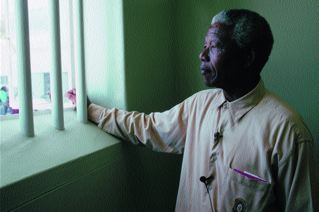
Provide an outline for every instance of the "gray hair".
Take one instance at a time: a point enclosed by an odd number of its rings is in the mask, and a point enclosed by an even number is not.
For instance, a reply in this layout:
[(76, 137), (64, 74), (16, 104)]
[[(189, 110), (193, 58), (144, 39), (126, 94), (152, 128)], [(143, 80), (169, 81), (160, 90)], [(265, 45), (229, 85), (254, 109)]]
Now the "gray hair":
[(255, 66), (260, 72), (267, 61), (271, 52), (274, 40), (270, 27), (267, 21), (260, 15), (255, 12), (249, 10), (243, 9), (231, 9), (222, 11), (213, 17), (211, 24), (219, 23), (223, 25), (229, 26), (232, 30), (232, 34), (231, 39), (236, 43), (239, 48), (252, 49), (255, 53)]

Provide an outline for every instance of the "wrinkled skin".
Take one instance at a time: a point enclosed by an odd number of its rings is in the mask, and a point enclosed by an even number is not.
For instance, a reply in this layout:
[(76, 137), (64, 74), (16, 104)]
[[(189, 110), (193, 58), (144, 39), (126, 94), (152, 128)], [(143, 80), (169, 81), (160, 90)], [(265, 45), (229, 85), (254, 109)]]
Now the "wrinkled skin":
[(259, 74), (257, 77), (253, 70), (250, 70), (250, 65), (252, 62), (249, 51), (239, 48), (231, 38), (232, 29), (223, 25), (217, 23), (210, 27), (205, 38), (204, 47), (199, 56), (201, 62), (200, 69), (205, 84), (210, 87), (215, 87), (223, 89), (226, 98), (231, 101), (240, 97), (257, 85), (259, 78)]

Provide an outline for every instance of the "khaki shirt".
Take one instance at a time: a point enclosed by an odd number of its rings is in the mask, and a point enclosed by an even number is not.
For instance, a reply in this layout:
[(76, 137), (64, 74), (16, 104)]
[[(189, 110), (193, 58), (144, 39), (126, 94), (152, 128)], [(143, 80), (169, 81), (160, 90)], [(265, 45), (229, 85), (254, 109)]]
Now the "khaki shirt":
[[(312, 152), (313, 146), (313, 139), (299, 115), (280, 100), (264, 88), (262, 80), (256, 88), (244, 96), (232, 102), (227, 102), (221, 89), (212, 89), (199, 92), (167, 111), (160, 113), (147, 114), (136, 112), (128, 112), (116, 109), (109, 110), (93, 104), (89, 108), (89, 119), (96, 122), (100, 128), (109, 133), (124, 139), (128, 139), (135, 144), (142, 143), (156, 151), (178, 153), (183, 153), (183, 160), (176, 206), (176, 211), (184, 212), (188, 211), (199, 212), (211, 211), (211, 203), (214, 211), (318, 211), (319, 193), (319, 179), (318, 172)], [(207, 182), (208, 194), (205, 184), (199, 180), (202, 175), (210, 179)]]

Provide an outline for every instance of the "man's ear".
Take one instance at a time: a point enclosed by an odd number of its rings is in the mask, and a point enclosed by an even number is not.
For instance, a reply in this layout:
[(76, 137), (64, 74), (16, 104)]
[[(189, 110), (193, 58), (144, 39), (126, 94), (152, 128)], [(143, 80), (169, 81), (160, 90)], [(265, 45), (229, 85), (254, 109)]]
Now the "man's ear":
[(247, 52), (246, 61), (246, 65), (245, 63), (246, 68), (249, 68), (254, 64), (255, 60), (255, 51), (253, 49), (249, 49)]

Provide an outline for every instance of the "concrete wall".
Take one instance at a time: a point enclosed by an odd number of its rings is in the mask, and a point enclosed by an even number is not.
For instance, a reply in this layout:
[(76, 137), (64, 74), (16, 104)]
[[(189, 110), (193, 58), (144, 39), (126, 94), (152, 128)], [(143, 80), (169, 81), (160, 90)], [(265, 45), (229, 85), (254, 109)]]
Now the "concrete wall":
[[(143, 152), (143, 148), (134, 147), (123, 144), (119, 144), (71, 162), (67, 164), (57, 167), (46, 172), (26, 179), (1, 190), (1, 211), (8, 211), (14, 209), (14, 211), (174, 211), (175, 205), (175, 198), (176, 192), (169, 193), (177, 189), (176, 183), (179, 179), (172, 176), (179, 164), (173, 161), (178, 161), (175, 155), (169, 155), (164, 158), (159, 154), (151, 152)], [(167, 166), (158, 168), (158, 172), (154, 170), (154, 166), (148, 165), (144, 163), (144, 159), (151, 161), (160, 161)], [(71, 178), (69, 177), (74, 174), (69, 173), (63, 176), (66, 170), (72, 170), (76, 173), (80, 170), (86, 174)], [(36, 195), (40, 190), (45, 191), (44, 188), (51, 188), (45, 192), (40, 196)], [(89, 167), (94, 167), (99, 163), (99, 167), (93, 170)], [(58, 186), (53, 186), (60, 183), (56, 181), (64, 182)], [(143, 158), (138, 155), (143, 154)]]
[(174, 67), (176, 62), (175, 48), (174, 44), (176, 39), (175, 36), (175, 2), (170, 0), (131, 0), (129, 1), (123, 1), (124, 28), (125, 62), (126, 90), (127, 106), (129, 110), (137, 110), (145, 112), (160, 111), (166, 110), (176, 104), (175, 98), (177, 94), (176, 91), (176, 84), (178, 83), (175, 77), (177, 72)]
[(93, 102), (106, 106), (113, 107), (126, 108), (125, 78), (124, 61), (124, 37), (123, 24), (122, 1), (110, 1), (98, 0), (88, 1), (84, 1), (84, 17), (85, 51), (85, 61), (88, 92), (88, 95)]
[[(150, 0), (114, 1), (94, 0), (85, 2), (85, 31), (86, 65), (88, 94), (92, 101), (105, 106), (123, 108), (129, 110), (137, 110), (143, 112), (162, 111), (175, 105), (175, 72), (172, 68), (174, 64), (173, 54), (174, 4), (169, 0)], [(168, 211), (174, 211), (179, 179), (182, 156), (178, 155), (171, 155), (155, 153), (148, 149), (134, 146), (127, 144), (125, 148), (116, 149), (120, 159), (115, 163), (111, 163), (108, 167), (101, 169), (95, 176), (87, 177), (87, 183), (97, 192), (88, 200), (88, 204), (99, 205), (101, 209), (125, 211), (133, 210), (140, 211)], [(79, 184), (75, 184), (70, 190), (75, 190)], [(82, 198), (80, 194), (79, 197), (73, 196), (74, 200)], [(104, 202), (96, 202), (102, 198)]]

